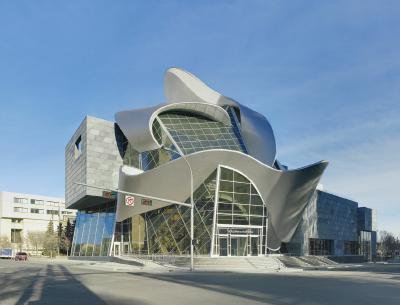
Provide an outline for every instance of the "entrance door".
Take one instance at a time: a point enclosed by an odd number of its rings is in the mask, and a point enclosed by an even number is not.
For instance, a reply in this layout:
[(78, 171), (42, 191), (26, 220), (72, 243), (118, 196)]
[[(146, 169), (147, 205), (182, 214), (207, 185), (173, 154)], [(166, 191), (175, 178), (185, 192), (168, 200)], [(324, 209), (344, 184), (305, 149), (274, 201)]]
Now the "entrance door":
[(222, 256), (227, 256), (228, 254), (228, 246), (227, 237), (219, 237), (219, 255)]
[(259, 237), (250, 236), (252, 237), (250, 237), (251, 245), (250, 243), (251, 250), (251, 254), (252, 256), (256, 256), (259, 255)]
[(231, 236), (231, 256), (246, 256), (247, 254), (247, 236)]
[(120, 245), (118, 244), (114, 244), (114, 256), (120, 256)]

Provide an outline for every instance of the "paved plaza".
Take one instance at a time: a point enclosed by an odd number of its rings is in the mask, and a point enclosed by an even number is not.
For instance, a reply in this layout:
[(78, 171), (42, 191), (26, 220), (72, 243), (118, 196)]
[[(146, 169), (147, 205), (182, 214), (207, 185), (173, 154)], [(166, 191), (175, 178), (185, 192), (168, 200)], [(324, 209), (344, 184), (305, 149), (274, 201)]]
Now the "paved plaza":
[(17, 304), (132, 304), (138, 305), (157, 304), (170, 305), (207, 304), (276, 304), (280, 305), (289, 304), (352, 304), (375, 305), (400, 304), (400, 265), (365, 265), (351, 268), (345, 267), (332, 270), (311, 270), (300, 272), (250, 273), (214, 272), (199, 272), (191, 273), (180, 270), (171, 270), (164, 268), (144, 268), (113, 263), (79, 262), (75, 261), (38, 259), (24, 263), (5, 260), (0, 260), (0, 305)]

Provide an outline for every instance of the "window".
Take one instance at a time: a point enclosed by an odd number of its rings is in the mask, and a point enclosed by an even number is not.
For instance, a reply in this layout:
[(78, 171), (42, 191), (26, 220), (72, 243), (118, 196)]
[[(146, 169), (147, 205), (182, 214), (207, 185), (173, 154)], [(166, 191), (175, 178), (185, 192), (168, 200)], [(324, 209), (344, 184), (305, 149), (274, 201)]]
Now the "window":
[[(71, 251), (71, 256), (105, 256), (109, 255), (113, 233), (116, 226), (115, 221), (115, 203), (112, 203), (94, 207), (88, 211), (79, 211), (76, 220), (74, 238)], [(144, 226), (143, 219), (141, 224)], [(128, 238), (133, 235), (127, 236), (125, 237)]]
[(188, 154), (199, 151), (218, 148), (233, 150), (244, 152), (246, 152), (242, 139), (235, 123), (232, 120), (232, 126), (226, 125), (220, 122), (214, 121), (206, 117), (197, 114), (179, 111), (170, 111), (162, 113), (158, 117), (160, 120), (184, 154)]
[(22, 230), (20, 229), (11, 229), (11, 242), (14, 243), (22, 243)]
[(28, 212), (28, 208), (16, 207), (14, 207), (14, 212), (20, 212), (27, 213)]
[(262, 226), (266, 215), (266, 209), (260, 196), (255, 188), (247, 178), (237, 172), (227, 168), (221, 167), (220, 173), (219, 190), (219, 200), (217, 218), (218, 225), (219, 224)]
[(334, 253), (334, 247), (333, 240), (323, 239), (318, 239), (310, 238), (309, 241), (309, 254), (312, 255), (333, 255)]
[(20, 198), (14, 197), (14, 203), (28, 204), (27, 203), (29, 202), (27, 198)]
[(54, 215), (58, 215), (58, 210), (47, 210), (47, 214)]
[(357, 241), (344, 241), (344, 254), (347, 255), (354, 255), (358, 254), (358, 248), (359, 246)]
[(42, 205), (44, 204), (44, 201), (43, 200), (31, 199), (31, 204)]
[(12, 223), (21, 223), (23, 219), (17, 218), (12, 218)]
[(46, 204), (50, 206), (58, 206), (58, 203), (56, 202), (51, 201), (47, 201)]
[(80, 155), (82, 151), (81, 138), (81, 136), (79, 136), (75, 142), (74, 151), (74, 155), (76, 160)]
[(40, 214), (44, 214), (44, 210), (43, 209), (39, 209), (33, 208), (31, 209), (31, 213)]

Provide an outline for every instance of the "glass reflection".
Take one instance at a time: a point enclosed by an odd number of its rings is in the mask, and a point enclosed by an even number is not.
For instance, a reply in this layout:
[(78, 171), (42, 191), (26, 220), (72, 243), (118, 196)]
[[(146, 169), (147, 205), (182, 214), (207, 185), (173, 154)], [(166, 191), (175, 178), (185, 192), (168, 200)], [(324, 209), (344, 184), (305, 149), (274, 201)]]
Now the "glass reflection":
[(115, 226), (115, 202), (97, 206), (87, 210), (80, 210), (77, 215), (73, 242), (71, 252), (71, 256), (105, 256), (109, 255), (110, 248)]

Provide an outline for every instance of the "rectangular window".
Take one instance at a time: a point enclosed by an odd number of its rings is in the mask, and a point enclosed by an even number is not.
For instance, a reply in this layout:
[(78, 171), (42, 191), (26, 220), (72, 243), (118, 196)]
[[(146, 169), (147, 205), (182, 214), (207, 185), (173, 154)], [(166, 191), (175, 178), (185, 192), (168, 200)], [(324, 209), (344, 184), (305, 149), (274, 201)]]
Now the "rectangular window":
[(309, 254), (312, 255), (333, 255), (334, 253), (334, 242), (333, 240), (323, 239), (318, 239), (310, 238), (309, 241)]
[(358, 254), (358, 251), (359, 245), (357, 241), (344, 241), (344, 254), (347, 255), (354, 255)]
[(12, 223), (21, 223), (23, 219), (17, 218), (12, 218)]
[(82, 151), (81, 138), (81, 136), (79, 136), (75, 142), (74, 151), (74, 155), (76, 160), (80, 155)]
[(27, 213), (28, 212), (28, 208), (16, 207), (14, 207), (14, 212), (18, 212)]
[(58, 215), (58, 210), (47, 210), (47, 214), (54, 215)]
[(43, 209), (39, 209), (33, 208), (31, 209), (31, 213), (40, 214), (44, 214), (44, 210)]
[(27, 198), (20, 198), (14, 197), (14, 203), (28, 204), (27, 203), (29, 202)]
[(30, 202), (31, 204), (42, 205), (44, 204), (44, 201), (43, 200), (31, 199)]
[(21, 243), (22, 241), (22, 230), (20, 229), (11, 229), (11, 242), (14, 243)]

